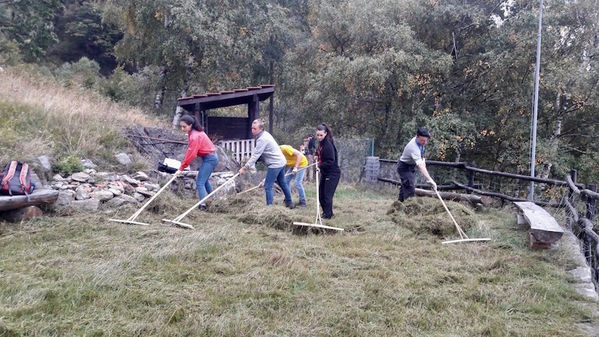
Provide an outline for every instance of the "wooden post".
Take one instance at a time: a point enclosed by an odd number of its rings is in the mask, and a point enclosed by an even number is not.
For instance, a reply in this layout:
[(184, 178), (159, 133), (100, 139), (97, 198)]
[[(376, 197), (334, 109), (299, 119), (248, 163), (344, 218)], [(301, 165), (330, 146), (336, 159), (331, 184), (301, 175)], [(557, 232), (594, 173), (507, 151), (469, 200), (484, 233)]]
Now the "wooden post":
[[(587, 202), (586, 206), (587, 206), (586, 218), (592, 221), (594, 220), (596, 204), (596, 200), (593, 198), (587, 197)], [(589, 184), (588, 185), (588, 189), (594, 192), (597, 192), (597, 187), (595, 183), (591, 183)]]
[(273, 111), (274, 109), (274, 93), (269, 99), (269, 133), (273, 134), (272, 133), (273, 131), (274, 117)]
[[(577, 172), (575, 169), (571, 169), (570, 173), (570, 177), (571, 177), (573, 183), (576, 184), (577, 182)], [(573, 192), (570, 188), (568, 195), (568, 197), (571, 202), (573, 206), (575, 206), (574, 201), (572, 197), (573, 196)]]
[[(474, 182), (475, 172), (470, 170), (468, 170), (468, 186), (472, 188), (474, 188)], [(473, 193), (472, 192), (468, 190), (467, 193), (469, 194)]]
[(258, 118), (259, 118), (259, 99), (257, 95), (253, 95), (249, 103), (248, 104), (248, 124), (247, 137), (248, 139), (253, 138), (251, 132), (251, 125), (254, 120)]
[[(269, 133), (271, 133), (272, 135), (273, 129), (274, 120), (273, 115), (274, 105), (274, 91), (273, 93), (269, 99)], [(269, 65), (270, 81), (271, 84), (274, 83), (273, 73), (274, 63), (272, 60)]]

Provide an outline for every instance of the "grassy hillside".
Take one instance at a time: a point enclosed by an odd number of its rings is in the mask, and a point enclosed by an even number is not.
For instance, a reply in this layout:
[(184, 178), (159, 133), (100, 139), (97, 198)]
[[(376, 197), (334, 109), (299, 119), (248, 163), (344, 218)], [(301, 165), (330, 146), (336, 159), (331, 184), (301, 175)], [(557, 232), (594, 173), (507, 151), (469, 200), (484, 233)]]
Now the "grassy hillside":
[(4, 163), (12, 159), (17, 159), (33, 163), (36, 157), (43, 154), (53, 156), (57, 161), (69, 155), (92, 159), (99, 163), (112, 164), (113, 153), (128, 146), (121, 134), (122, 128), (132, 124), (155, 125), (159, 122), (154, 118), (150, 118), (139, 109), (118, 105), (90, 90), (86, 90), (73, 85), (65, 87), (55, 83), (51, 78), (38, 75), (33, 75), (31, 71), (22, 71), (12, 68), (0, 71), (0, 132), (0, 162)]
[[(160, 218), (171, 218), (185, 210), (194, 200), (180, 200), (173, 195), (163, 195), (152, 210), (142, 215), (143, 220), (152, 223), (151, 227), (130, 226), (107, 221), (108, 217), (126, 218), (133, 210), (64, 218), (46, 218), (16, 225), (1, 224), (0, 247), (2, 282), (0, 286), (0, 335), (53, 335), (122, 336), (173, 335), (200, 336), (382, 336), (584, 336), (576, 330), (576, 323), (592, 320), (591, 310), (585, 309), (584, 300), (571, 289), (565, 269), (571, 263), (560, 250), (532, 251), (527, 248), (526, 232), (517, 228), (513, 214), (500, 210), (469, 211), (467, 217), (459, 216), (466, 207), (452, 202), (448, 204), (472, 236), (491, 236), (493, 241), (485, 244), (441, 245), (440, 238), (426, 232), (427, 223), (405, 224), (397, 211), (389, 212), (395, 195), (342, 186), (336, 195), (336, 217), (327, 224), (345, 228), (346, 232), (334, 235), (294, 234), (288, 225), (293, 221), (311, 221), (313, 208), (289, 210), (279, 206), (265, 208), (262, 193), (211, 205), (211, 212), (192, 212), (186, 221), (195, 225), (197, 230), (191, 231), (160, 224)], [(437, 200), (428, 197), (409, 200), (411, 219), (446, 219)], [(313, 188), (308, 188), (309, 202), (315, 197)]]

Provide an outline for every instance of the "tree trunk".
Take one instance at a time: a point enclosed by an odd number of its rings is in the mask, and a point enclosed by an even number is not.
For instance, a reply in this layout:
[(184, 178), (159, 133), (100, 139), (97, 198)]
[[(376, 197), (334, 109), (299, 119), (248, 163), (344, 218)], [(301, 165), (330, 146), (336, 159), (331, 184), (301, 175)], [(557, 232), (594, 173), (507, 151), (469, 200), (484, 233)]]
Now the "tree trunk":
[[(177, 129), (179, 126), (179, 121), (183, 113), (183, 109), (179, 106), (177, 106), (175, 110), (175, 113), (173, 117), (172, 124), (173, 129)], [(184, 84), (183, 82), (183, 87), (180, 93), (180, 97), (184, 97), (187, 96), (187, 92), (189, 87), (189, 78), (190, 70), (191, 69), (187, 68), (185, 73)]]
[(160, 78), (159, 83), (161, 83), (161, 86), (155, 96), (154, 106), (157, 110), (161, 109), (163, 101), (164, 93), (166, 89), (165, 82), (167, 70), (166, 72), (166, 66), (162, 66), (161, 69), (160, 74)]
[(547, 160), (543, 164), (539, 172), (538, 176), (542, 178), (547, 179), (550, 173), (552, 166), (552, 161), (558, 156), (559, 144), (559, 138), (561, 134), (562, 124), (563, 120), (563, 116), (561, 111), (566, 107), (562, 99), (562, 95), (561, 91), (558, 91), (554, 104), (554, 108), (557, 118), (555, 122), (554, 128), (549, 140), (549, 150), (547, 154)]

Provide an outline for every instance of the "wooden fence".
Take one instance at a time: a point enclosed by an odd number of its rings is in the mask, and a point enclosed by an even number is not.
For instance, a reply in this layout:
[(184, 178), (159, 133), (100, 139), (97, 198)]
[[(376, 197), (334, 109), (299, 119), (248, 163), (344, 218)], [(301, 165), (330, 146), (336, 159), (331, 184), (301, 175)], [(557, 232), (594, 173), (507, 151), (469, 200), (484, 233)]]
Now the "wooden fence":
[[(496, 191), (486, 190), (480, 182), (485, 180), (484, 176), (492, 177), (492, 179), (505, 180), (514, 180), (527, 185), (532, 182), (552, 187), (559, 187), (561, 195), (557, 201), (554, 195), (553, 200), (533, 200), (536, 204), (564, 209), (566, 216), (566, 227), (572, 230), (577, 236), (581, 242), (581, 248), (590, 267), (595, 288), (599, 290), (599, 236), (594, 228), (593, 221), (595, 217), (596, 202), (599, 198), (595, 183), (588, 184), (588, 188), (577, 182), (577, 173), (574, 169), (562, 180), (540, 178), (511, 173), (482, 169), (463, 162), (453, 162), (427, 161), (427, 167), (441, 190), (464, 190), (471, 193), (498, 198), (504, 201), (529, 201), (516, 194), (508, 195), (506, 191)], [(396, 179), (390, 179), (390, 172), (394, 172), (398, 160), (380, 159), (381, 172), (386, 171), (386, 177), (378, 176), (378, 181), (398, 185), (401, 183)], [(460, 172), (460, 174), (448, 174), (444, 176), (445, 179), (440, 180), (434, 172), (434, 168), (442, 168)], [(429, 188), (425, 184), (417, 187)], [(458, 181), (457, 176), (466, 181)], [(502, 186), (501, 182), (495, 186)]]
[(232, 154), (232, 158), (238, 162), (241, 163), (244, 158), (248, 158), (251, 156), (253, 148), (255, 147), (255, 139), (242, 139), (240, 140), (223, 140), (219, 143), (221, 147), (228, 151)]

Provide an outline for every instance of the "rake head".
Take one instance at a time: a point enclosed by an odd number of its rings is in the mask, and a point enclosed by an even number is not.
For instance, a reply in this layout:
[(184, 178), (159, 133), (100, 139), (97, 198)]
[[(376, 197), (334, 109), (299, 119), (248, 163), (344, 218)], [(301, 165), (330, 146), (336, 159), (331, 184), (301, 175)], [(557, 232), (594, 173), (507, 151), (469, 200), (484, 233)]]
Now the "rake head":
[(162, 221), (177, 225), (178, 226), (184, 228), (191, 229), (195, 229), (192, 225), (185, 223), (179, 221), (166, 219), (162, 219)]
[(129, 224), (140, 225), (144, 226), (148, 226), (151, 224), (140, 222), (139, 222), (131, 220), (112, 219), (109, 219), (109, 221), (122, 223)]
[(464, 243), (471, 242), (484, 242), (492, 240), (489, 238), (477, 238), (469, 239), (471, 238), (467, 238), (465, 239), (459, 239), (455, 240), (443, 241), (442, 244)]
[(313, 227), (327, 229), (339, 231), (344, 231), (344, 229), (342, 228), (335, 227), (318, 224), (317, 223), (313, 224), (301, 222), (293, 222), (293, 225), (300, 226)]

